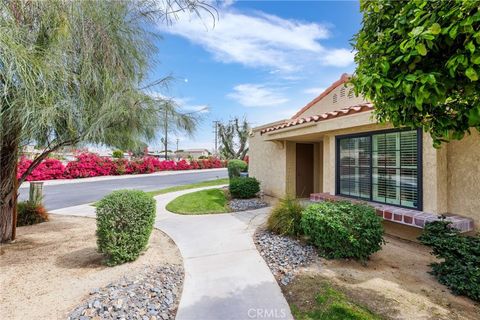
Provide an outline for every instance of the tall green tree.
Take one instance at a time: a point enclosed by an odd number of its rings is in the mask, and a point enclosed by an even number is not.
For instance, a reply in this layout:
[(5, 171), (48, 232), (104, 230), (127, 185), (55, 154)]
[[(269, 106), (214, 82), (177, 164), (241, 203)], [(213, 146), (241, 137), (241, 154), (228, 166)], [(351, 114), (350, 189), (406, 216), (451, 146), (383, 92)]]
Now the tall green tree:
[(248, 123), (246, 119), (240, 120), (239, 118), (235, 118), (225, 123), (218, 123), (218, 133), (220, 142), (220, 146), (219, 151), (222, 158), (229, 159), (244, 159), (248, 151), (248, 137), (250, 132), (250, 128)]
[(449, 1), (415, 0), (402, 1), (392, 0), (379, 1), (375, 0), (361, 0), (360, 4), (363, 17), (361, 29), (356, 35), (353, 44), (357, 52), (355, 56), (357, 67), (353, 81), (357, 90), (375, 104), (375, 116), (381, 122), (391, 122), (395, 126), (422, 127), (431, 134), (435, 146), (453, 139), (460, 139), (473, 127), (480, 129), (480, 6), (478, 1), (454, 0)]
[[(156, 35), (148, 30), (149, 26), (162, 20), (168, 22), (169, 15), (182, 10), (194, 11), (209, 10), (209, 6), (195, 0), (152, 0), (122, 1), (86, 0), (78, 1), (62, 0), (34, 1), (12, 0), (0, 0), (0, 242), (14, 240), (18, 186), (26, 177), (49, 153), (63, 147), (84, 143), (104, 144), (125, 149), (130, 149), (155, 137), (156, 133), (164, 124), (164, 110), (169, 109), (169, 119), (183, 130), (190, 132), (195, 128), (195, 118), (177, 112), (168, 101), (154, 98), (144, 91), (157, 83), (146, 85), (147, 72), (151, 66), (156, 48), (152, 43)], [(36, 158), (22, 177), (16, 179), (16, 168), (20, 146), (32, 142), (43, 147), (45, 151)]]

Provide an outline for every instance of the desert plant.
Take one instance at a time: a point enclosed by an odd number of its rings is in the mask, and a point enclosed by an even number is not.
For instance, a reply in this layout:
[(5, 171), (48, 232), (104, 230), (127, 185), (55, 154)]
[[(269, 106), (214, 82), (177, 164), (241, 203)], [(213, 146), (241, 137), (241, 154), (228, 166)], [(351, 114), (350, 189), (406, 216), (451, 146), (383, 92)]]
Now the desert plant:
[(289, 235), (296, 236), (302, 233), (301, 225), (300, 224), (301, 220), (302, 212), (304, 208), (296, 198), (291, 196), (286, 196), (278, 202), (271, 212), (267, 222), (268, 229), (278, 234), (285, 235)]
[(328, 258), (353, 258), (363, 261), (367, 259), (370, 255), (379, 250), (384, 242), (383, 237), (383, 227), (381, 223), (381, 219), (377, 216), (373, 207), (361, 204), (354, 204), (347, 202), (323, 202), (309, 206), (303, 213), (301, 220), (301, 225), (304, 232), (310, 239), (311, 242), (318, 247), (320, 253)]
[(257, 179), (250, 177), (244, 177), (240, 178), (236, 178), (230, 179), (229, 190), (232, 197), (235, 198), (246, 199), (255, 197), (260, 190), (260, 185)]
[(43, 222), (48, 221), (48, 214), (45, 208), (40, 204), (36, 204), (32, 202), (28, 201), (24, 201), (17, 204), (17, 226), (22, 226), (31, 225)]
[(432, 247), (432, 254), (444, 261), (436, 262), (431, 264), (432, 269), (431, 273), (437, 278), (439, 282), (445, 285), (451, 289), (453, 293), (467, 296), (476, 301), (480, 301), (480, 237), (464, 236), (460, 235), (458, 230), (452, 227), (448, 221), (434, 221), (426, 225), (422, 234), (419, 238), (422, 244)]
[(149, 195), (142, 191), (134, 190), (120, 190), (113, 192), (100, 200), (96, 208), (97, 220), (97, 243), (99, 251), (106, 255), (108, 265), (114, 265), (130, 261), (136, 260), (140, 254), (147, 246), (155, 218), (156, 206), (155, 200)]
[(236, 160), (230, 160), (228, 163), (228, 175), (230, 179), (237, 178), (235, 177), (240, 177), (240, 173), (246, 170), (248, 166), (247, 162), (246, 162), (242, 160), (238, 160), (234, 159)]

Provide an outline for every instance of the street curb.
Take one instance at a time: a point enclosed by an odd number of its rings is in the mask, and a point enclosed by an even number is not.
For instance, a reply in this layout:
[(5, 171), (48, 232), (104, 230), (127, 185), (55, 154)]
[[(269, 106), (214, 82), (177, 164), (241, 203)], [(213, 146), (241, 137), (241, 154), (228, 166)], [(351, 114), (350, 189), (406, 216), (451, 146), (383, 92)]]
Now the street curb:
[[(146, 174), (120, 175), (122, 176), (105, 176), (95, 177), (76, 179), (67, 179), (49, 180), (43, 181), (45, 186), (56, 185), (71, 184), (91, 182), (100, 181), (104, 181), (125, 179), (129, 179), (141, 177), (158, 176), (163, 176), (172, 175), (193, 173), (206, 172), (226, 171), (226, 168), (215, 168), (213, 169), (184, 170), (172, 171), (164, 171)], [(29, 181), (23, 183), (19, 188), (29, 188)]]

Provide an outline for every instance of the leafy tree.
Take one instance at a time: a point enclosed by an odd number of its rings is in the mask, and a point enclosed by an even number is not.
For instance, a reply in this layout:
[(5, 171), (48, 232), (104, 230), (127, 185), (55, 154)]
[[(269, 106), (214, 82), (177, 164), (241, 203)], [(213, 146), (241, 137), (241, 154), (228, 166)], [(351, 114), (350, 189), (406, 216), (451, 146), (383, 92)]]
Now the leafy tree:
[(431, 134), (436, 147), (453, 139), (461, 139), (471, 126), (480, 129), (480, 28), (480, 7), (477, 1), (465, 1), (461, 0), (443, 1), (414, 0), (404, 1), (388, 0), (384, 1), (362, 0), (363, 23), (361, 29), (355, 36), (353, 45), (357, 51), (354, 59), (358, 65), (353, 81), (357, 90), (375, 104), (375, 116), (381, 122), (391, 122), (394, 126), (421, 127)]
[(248, 151), (248, 138), (250, 130), (249, 125), (246, 119), (240, 120), (238, 118), (234, 118), (234, 119), (226, 123), (218, 123), (218, 132), (220, 143), (220, 154), (222, 158), (229, 159), (243, 159), (246, 155)]
[[(157, 36), (147, 29), (148, 25), (161, 20), (168, 20), (169, 14), (182, 10), (197, 11), (204, 9), (209, 11), (209, 6), (195, 0), (160, 0), (114, 1), (93, 0), (73, 1), (66, 0), (44, 1), (0, 0), (0, 216), (0, 243), (15, 239), (15, 224), (18, 187), (40, 162), (55, 150), (80, 143), (98, 143), (131, 150), (140, 143), (154, 138), (157, 131), (163, 127), (165, 110), (176, 117), (168, 118), (188, 132), (194, 130), (195, 122), (191, 116), (178, 113), (167, 100), (153, 98), (144, 91), (161, 82), (161, 80), (145, 86), (147, 72), (150, 68), (155, 47), (153, 40)], [(31, 142), (44, 147), (43, 152), (35, 158), (28, 170), (17, 180), (16, 171), (19, 150), (21, 146)]]

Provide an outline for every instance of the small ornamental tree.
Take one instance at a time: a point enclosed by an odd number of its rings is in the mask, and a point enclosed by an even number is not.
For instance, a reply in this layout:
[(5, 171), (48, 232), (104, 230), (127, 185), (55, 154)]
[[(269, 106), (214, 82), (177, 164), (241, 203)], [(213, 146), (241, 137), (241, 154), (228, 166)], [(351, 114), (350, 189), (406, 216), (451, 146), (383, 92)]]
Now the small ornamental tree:
[(375, 104), (375, 117), (380, 122), (391, 122), (394, 126), (421, 127), (432, 136), (436, 148), (442, 143), (454, 139), (461, 139), (471, 126), (480, 130), (480, 7), (477, 1), (464, 1), (460, 0), (444, 1), (413, 0), (405, 1), (388, 0), (384, 1), (370, 0), (361, 0), (361, 10), (363, 14), (362, 27), (355, 37), (353, 45), (357, 52), (355, 56), (357, 67), (353, 81), (357, 91)]
[[(0, 0), (0, 211), (0, 242), (9, 242), (15, 238), (15, 225), (18, 187), (50, 154), (64, 147), (84, 143), (102, 144), (131, 150), (142, 142), (153, 139), (157, 132), (168, 125), (190, 132), (195, 128), (196, 119), (190, 115), (178, 112), (178, 108), (170, 101), (152, 96), (145, 91), (162, 82), (145, 83), (151, 69), (155, 51), (155, 34), (150, 26), (181, 11), (187, 11), (197, 15), (201, 11), (211, 12), (213, 6), (198, 0), (177, 0), (107, 1), (93, 0), (71, 1), (66, 0), (43, 1)], [(26, 143), (34, 143), (43, 149), (17, 179), (16, 173), (19, 152)]]

